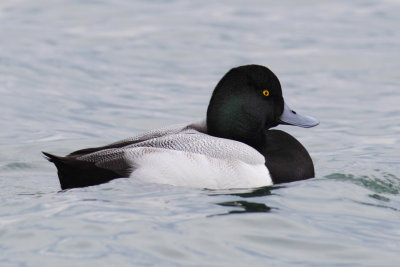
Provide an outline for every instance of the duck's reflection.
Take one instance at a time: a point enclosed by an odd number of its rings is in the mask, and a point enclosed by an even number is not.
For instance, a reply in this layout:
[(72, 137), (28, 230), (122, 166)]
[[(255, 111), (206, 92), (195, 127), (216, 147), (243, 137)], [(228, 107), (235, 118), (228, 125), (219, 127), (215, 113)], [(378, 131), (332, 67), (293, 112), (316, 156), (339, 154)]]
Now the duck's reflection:
[(227, 202), (217, 203), (218, 205), (227, 207), (242, 208), (240, 209), (236, 209), (228, 211), (226, 214), (218, 214), (221, 215), (232, 214), (243, 213), (264, 212), (270, 212), (271, 209), (272, 208), (263, 203), (250, 202), (246, 201), (231, 201)]
[[(268, 186), (254, 189), (232, 190), (217, 190), (208, 190), (210, 196), (215, 196), (228, 195), (238, 197), (241, 199), (216, 203), (217, 205), (225, 207), (231, 207), (235, 209), (228, 210), (227, 213), (217, 214), (215, 215), (223, 215), (243, 213), (250, 213), (269, 212), (274, 209), (278, 209), (269, 206), (264, 203), (258, 202), (260, 200), (265, 200), (265, 198), (259, 199), (262, 197), (273, 195), (272, 191), (280, 188), (283, 186)], [(258, 198), (257, 201), (249, 201), (248, 198)], [(240, 198), (245, 198), (248, 200), (243, 200)]]

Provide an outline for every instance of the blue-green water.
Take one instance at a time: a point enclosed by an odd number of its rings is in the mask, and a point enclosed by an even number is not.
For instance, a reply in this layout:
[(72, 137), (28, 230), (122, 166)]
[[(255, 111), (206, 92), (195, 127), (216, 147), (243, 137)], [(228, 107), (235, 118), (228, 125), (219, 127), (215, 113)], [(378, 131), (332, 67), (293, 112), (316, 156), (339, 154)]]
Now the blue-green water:
[[(310, 265), (352, 265), (397, 266), (400, 259), (400, 88), (400, 4), (396, 1), (284, 1), (152, 1), (15, 1), (7, 0), (0, 3), (0, 250), (0, 266), (179, 266)], [(170, 124), (190, 122), (203, 118), (211, 92), (222, 75), (233, 66), (254, 63), (269, 66), (280, 78), (286, 100), (295, 110), (318, 118), (322, 124), (312, 129), (279, 126), (300, 140), (310, 152), (316, 167), (315, 179), (261, 189), (253, 192), (213, 191), (138, 183), (128, 179), (115, 180), (103, 185), (61, 192), (54, 166), (43, 159), (40, 150), (62, 155), (80, 148), (102, 145)]]

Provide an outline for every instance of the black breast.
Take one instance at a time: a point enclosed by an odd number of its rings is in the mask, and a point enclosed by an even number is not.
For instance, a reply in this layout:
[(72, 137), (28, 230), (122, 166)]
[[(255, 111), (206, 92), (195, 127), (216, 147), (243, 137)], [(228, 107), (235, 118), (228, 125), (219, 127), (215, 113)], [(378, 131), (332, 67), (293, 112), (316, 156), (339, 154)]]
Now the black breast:
[(266, 165), (270, 172), (274, 184), (290, 182), (312, 178), (314, 177), (314, 168), (312, 160), (309, 154), (302, 144), (293, 137), (285, 132), (278, 130), (268, 130), (266, 133), (266, 141), (264, 147), (259, 151), (266, 157)]

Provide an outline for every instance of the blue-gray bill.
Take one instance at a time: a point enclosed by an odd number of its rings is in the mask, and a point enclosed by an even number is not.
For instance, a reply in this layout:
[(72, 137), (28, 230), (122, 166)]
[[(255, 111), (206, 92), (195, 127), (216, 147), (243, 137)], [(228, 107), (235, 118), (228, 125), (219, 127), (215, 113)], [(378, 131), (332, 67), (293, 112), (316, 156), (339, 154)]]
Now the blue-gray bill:
[(284, 110), (280, 118), (280, 120), (281, 124), (285, 124), (297, 126), (305, 128), (310, 128), (318, 125), (319, 121), (316, 119), (310, 116), (304, 115), (299, 114), (291, 109), (285, 102), (284, 105)]

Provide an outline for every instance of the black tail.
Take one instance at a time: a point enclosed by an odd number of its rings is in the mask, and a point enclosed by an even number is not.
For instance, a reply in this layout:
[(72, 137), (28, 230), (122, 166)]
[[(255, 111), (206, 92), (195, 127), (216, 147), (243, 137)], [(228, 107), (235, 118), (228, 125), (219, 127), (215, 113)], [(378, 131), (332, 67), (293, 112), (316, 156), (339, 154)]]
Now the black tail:
[(73, 158), (56, 156), (45, 152), (42, 152), (45, 156), (47, 160), (54, 163), (58, 171), (58, 175), (61, 187), (64, 191), (64, 189), (90, 186), (105, 183), (113, 179), (124, 177), (119, 174), (110, 170), (98, 167), (93, 162), (89, 162), (80, 160)]

